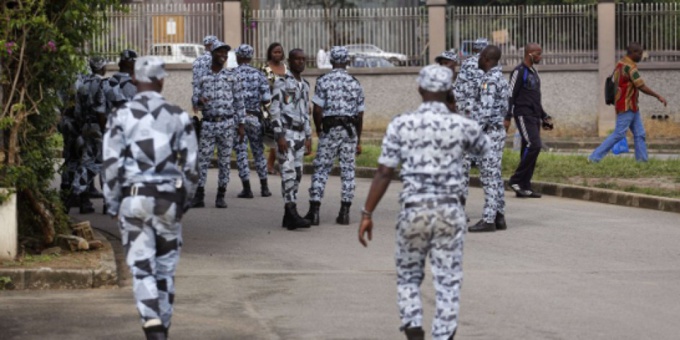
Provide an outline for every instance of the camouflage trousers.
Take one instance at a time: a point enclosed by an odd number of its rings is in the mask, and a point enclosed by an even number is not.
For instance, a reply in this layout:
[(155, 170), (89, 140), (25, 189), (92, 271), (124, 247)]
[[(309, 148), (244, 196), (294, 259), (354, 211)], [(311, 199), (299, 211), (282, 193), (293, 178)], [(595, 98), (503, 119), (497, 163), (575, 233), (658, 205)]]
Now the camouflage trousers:
[(463, 189), (463, 207), (465, 207), (465, 204), (469, 195), (470, 177), (471, 165), (473, 158), (466, 152), (463, 156), (463, 185), (462, 183)]
[(236, 127), (233, 119), (220, 122), (209, 122), (203, 121), (199, 144), (199, 172), (200, 176), (198, 186), (204, 188), (207, 178), (207, 172), (216, 146), (217, 148), (218, 180), (218, 187), (227, 187), (229, 180), (230, 163), (234, 142), (237, 138)]
[(341, 172), (341, 202), (352, 202), (354, 196), (355, 186), (355, 158), (357, 142), (356, 132), (353, 137), (348, 136), (347, 132), (343, 126), (333, 127), (328, 133), (322, 134), (319, 138), (318, 146), (316, 156), (313, 162), (314, 172), (311, 186), (309, 190), (310, 197), (310, 201), (320, 202), (323, 197), (326, 184), (328, 180), (330, 172), (334, 164), (335, 159), (338, 158)]
[(432, 326), (432, 339), (447, 340), (456, 329), (459, 310), (459, 298), (463, 274), (462, 270), (463, 248), (466, 220), (462, 205), (449, 203), (431, 207), (403, 208), (399, 215), (397, 224), (396, 255), (398, 303), (401, 321), (401, 331), (408, 327), (423, 327), (423, 313), (420, 286), (423, 280), (426, 257), (430, 254), (430, 262), (436, 294), (435, 301), (436, 309)]
[(243, 181), (249, 180), (250, 172), (247, 149), (249, 143), (255, 164), (255, 168), (258, 175), (259, 179), (267, 179), (267, 167), (264, 153), (264, 149), (262, 129), (261, 125), (257, 117), (250, 115), (246, 116), (245, 133), (246, 136), (242, 144), (238, 142), (238, 134), (235, 138), (235, 148), (237, 155), (237, 161), (239, 174), (239, 178)]
[(299, 186), (302, 175), (303, 160), (305, 149), (304, 145), (305, 137), (305, 133), (300, 131), (286, 130), (285, 136), (288, 147), (288, 151), (285, 153), (277, 152), (278, 161), (281, 167), (282, 189), (282, 193), (285, 203), (296, 203)]
[(178, 209), (183, 209), (174, 203), (148, 196), (131, 196), (123, 199), (119, 212), (119, 227), (121, 234), (121, 240), (125, 250), (126, 262), (131, 271), (133, 279), (133, 292), (142, 323), (152, 319), (161, 319), (165, 326), (169, 327), (171, 321), (175, 291), (174, 280), (175, 271), (178, 263), (182, 244), (181, 225), (178, 215)]
[(76, 145), (78, 156), (78, 164), (75, 171), (72, 186), (72, 193), (79, 194), (86, 192), (88, 188), (93, 182), (95, 177), (99, 174), (101, 170), (102, 134), (99, 125), (93, 123), (91, 124), (85, 124), (81, 129), (82, 135), (77, 138)]
[(502, 169), (501, 164), (505, 142), (506, 132), (503, 127), (486, 133), (490, 141), (490, 149), (486, 156), (479, 159), (480, 179), (485, 196), (485, 202), (483, 210), (483, 218), (485, 222), (494, 223), (497, 212), (498, 213), (504, 214), (505, 205), (504, 194), (504, 184), (501, 173)]

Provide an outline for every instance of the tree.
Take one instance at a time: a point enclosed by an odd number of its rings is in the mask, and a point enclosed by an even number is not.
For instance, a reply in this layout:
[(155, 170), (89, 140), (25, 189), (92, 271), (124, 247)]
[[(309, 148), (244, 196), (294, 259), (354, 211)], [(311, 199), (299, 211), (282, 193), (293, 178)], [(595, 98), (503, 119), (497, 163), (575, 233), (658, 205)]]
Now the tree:
[(18, 197), (19, 225), (19, 235), (39, 238), (45, 244), (53, 243), (56, 233), (66, 230), (68, 221), (56, 192), (50, 188), (57, 166), (55, 156), (53, 139), (61, 110), (68, 105), (69, 92), (77, 74), (84, 70), (84, 53), (89, 39), (102, 32), (106, 18), (104, 10), (110, 6), (119, 6), (119, 0), (64, 0), (60, 1), (38, 0), (0, 0), (0, 16), (4, 19), (0, 25), (0, 63), (1, 71), (0, 81), (2, 109), (0, 113), (0, 187), (15, 188)]

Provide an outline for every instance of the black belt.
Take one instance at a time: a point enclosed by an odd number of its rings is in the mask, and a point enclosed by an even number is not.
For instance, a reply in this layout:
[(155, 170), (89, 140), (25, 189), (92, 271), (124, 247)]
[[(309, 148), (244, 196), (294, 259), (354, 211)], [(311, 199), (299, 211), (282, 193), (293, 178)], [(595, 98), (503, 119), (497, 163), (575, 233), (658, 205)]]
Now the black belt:
[(287, 126), (286, 129), (295, 131), (299, 132), (303, 132), (304, 130), (304, 125), (299, 125), (301, 126)]
[(219, 116), (217, 117), (203, 117), (202, 121), (211, 122), (219, 122), (226, 121), (232, 119), (233, 116), (229, 116), (227, 117), (223, 116)]
[(259, 111), (246, 111), (246, 114), (249, 115), (256, 116), (258, 117), (262, 115), (263, 114)]
[(181, 193), (182, 189), (179, 189), (175, 192), (160, 191), (156, 188), (156, 184), (150, 184), (150, 186), (138, 186), (122, 187), (122, 193), (123, 199), (127, 197), (134, 196), (142, 196), (153, 197), (157, 199), (162, 199), (168, 201), (179, 203), (181, 204), (183, 199)]
[(448, 197), (446, 198), (426, 200), (418, 202), (410, 202), (405, 204), (404, 206), (406, 209), (417, 208), (425, 208), (432, 209), (438, 206), (448, 204), (459, 204), (460, 200), (458, 197)]
[(328, 117), (323, 117), (322, 121), (322, 125), (324, 133), (328, 133), (332, 127), (342, 126), (346, 130), (349, 137), (354, 137), (354, 133), (351, 127), (356, 124), (356, 118), (352, 116), (353, 117), (347, 116), (326, 116)]

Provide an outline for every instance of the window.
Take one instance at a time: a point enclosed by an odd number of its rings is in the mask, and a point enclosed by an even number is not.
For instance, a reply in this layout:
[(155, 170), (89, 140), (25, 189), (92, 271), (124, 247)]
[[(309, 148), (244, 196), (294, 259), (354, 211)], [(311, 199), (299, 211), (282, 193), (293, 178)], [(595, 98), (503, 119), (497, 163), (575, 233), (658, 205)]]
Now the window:
[(180, 51), (182, 55), (188, 57), (192, 58), (196, 58), (197, 57), (196, 52), (196, 48), (193, 46), (180, 46)]
[(152, 50), (152, 55), (161, 56), (171, 56), (171, 47), (166, 45), (162, 45), (158, 46), (154, 46)]

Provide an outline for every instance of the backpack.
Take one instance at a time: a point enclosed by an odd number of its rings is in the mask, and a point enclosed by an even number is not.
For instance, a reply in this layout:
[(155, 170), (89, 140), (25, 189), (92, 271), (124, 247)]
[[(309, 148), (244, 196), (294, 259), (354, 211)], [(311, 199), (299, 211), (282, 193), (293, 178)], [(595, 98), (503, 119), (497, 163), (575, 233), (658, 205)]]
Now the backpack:
[(610, 76), (606, 78), (604, 91), (604, 95), (605, 103), (608, 105), (613, 105), (615, 104), (615, 100), (617, 88), (616, 84), (613, 79), (614, 74), (615, 70)]

